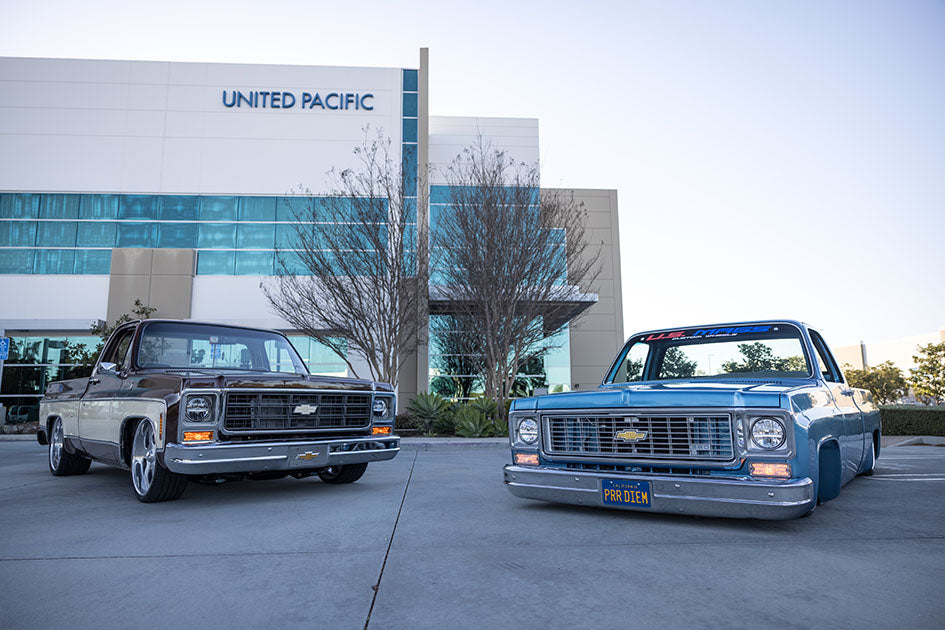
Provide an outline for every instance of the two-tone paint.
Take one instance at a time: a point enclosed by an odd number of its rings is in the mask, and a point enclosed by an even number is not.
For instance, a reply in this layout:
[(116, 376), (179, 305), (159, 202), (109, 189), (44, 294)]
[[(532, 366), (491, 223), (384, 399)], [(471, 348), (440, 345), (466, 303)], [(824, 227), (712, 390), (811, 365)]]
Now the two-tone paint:
[[(820, 334), (801, 322), (784, 320), (688, 327), (702, 329), (749, 327), (773, 324), (798, 327), (811, 370), (805, 378), (776, 379), (738, 378), (661, 380), (614, 384), (607, 377), (597, 390), (557, 394), (515, 400), (511, 408), (509, 425), (513, 464), (504, 467), (504, 483), (514, 495), (525, 498), (606, 507), (602, 494), (603, 480), (618, 479), (649, 481), (652, 495), (648, 506), (619, 505), (623, 509), (711, 516), (786, 519), (801, 516), (839, 495), (841, 487), (860, 474), (871, 472), (880, 451), (881, 424), (879, 411), (868, 391), (850, 388)], [(734, 457), (724, 462), (587, 457), (549, 454), (544, 418), (563, 413), (614, 416), (683, 414), (687, 412), (728, 415), (732, 422)], [(782, 447), (771, 452), (759, 448), (749, 439), (749, 421), (760, 416), (776, 416), (784, 421), (787, 436)], [(751, 476), (752, 462), (789, 463), (791, 476), (783, 479)], [(517, 434), (518, 422), (527, 417), (538, 420), (540, 439), (533, 447), (523, 442)], [(537, 465), (515, 465), (516, 454), (537, 455)], [(679, 328), (644, 332), (631, 337), (670, 335)]]

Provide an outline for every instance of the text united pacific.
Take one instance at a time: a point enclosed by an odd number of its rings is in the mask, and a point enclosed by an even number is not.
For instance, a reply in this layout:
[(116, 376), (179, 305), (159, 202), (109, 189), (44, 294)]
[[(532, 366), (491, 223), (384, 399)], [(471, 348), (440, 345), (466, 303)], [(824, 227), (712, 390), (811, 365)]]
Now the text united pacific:
[(374, 95), (370, 93), (342, 93), (334, 92), (328, 93), (323, 96), (319, 93), (301, 92), (299, 99), (294, 92), (278, 91), (249, 91), (227, 90), (223, 89), (222, 94), (222, 101), (224, 106), (229, 108), (236, 107), (280, 109), (292, 109), (298, 104), (300, 109), (347, 110), (361, 110), (372, 111), (374, 107)]

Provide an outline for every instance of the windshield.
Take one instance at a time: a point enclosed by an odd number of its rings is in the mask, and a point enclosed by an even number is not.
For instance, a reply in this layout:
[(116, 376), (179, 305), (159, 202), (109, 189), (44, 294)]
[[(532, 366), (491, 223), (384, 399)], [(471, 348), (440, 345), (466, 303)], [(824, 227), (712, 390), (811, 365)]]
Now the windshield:
[(689, 329), (640, 335), (631, 339), (621, 352), (606, 382), (619, 383), (648, 380), (743, 378), (804, 378), (811, 374), (800, 330), (794, 326), (785, 324), (767, 324), (739, 327)]
[(177, 322), (155, 322), (145, 326), (138, 350), (137, 365), (142, 368), (203, 369), (308, 374), (306, 369), (298, 354), (285, 337), (276, 333), (223, 326)]

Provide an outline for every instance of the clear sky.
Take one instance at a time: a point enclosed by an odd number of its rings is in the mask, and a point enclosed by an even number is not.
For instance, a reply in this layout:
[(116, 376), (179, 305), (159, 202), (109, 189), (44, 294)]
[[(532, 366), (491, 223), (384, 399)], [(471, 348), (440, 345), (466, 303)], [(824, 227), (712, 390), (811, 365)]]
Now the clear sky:
[(436, 115), (526, 116), (540, 119), (543, 185), (618, 189), (626, 335), (641, 329), (751, 318), (792, 317), (816, 324), (834, 345), (907, 336), (945, 327), (945, 2), (938, 0), (611, 2), (450, 2), (186, 1), (0, 1), (0, 55), (324, 65), (417, 67), (419, 46), (431, 49), (431, 112)]

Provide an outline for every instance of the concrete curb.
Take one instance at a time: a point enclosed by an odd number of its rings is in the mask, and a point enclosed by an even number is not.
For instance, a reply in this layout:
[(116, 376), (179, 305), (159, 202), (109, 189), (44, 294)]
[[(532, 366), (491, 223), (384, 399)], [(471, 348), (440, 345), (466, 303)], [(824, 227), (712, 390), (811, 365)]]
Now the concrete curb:
[(476, 449), (509, 449), (509, 438), (401, 438), (401, 451), (434, 451)]
[(939, 436), (916, 436), (914, 437), (906, 438), (902, 441), (891, 445), (892, 446), (907, 446), (920, 445), (941, 446), (945, 446), (945, 437)]
[(31, 433), (29, 434), (0, 434), (0, 441), (31, 441), (36, 442), (36, 433)]

